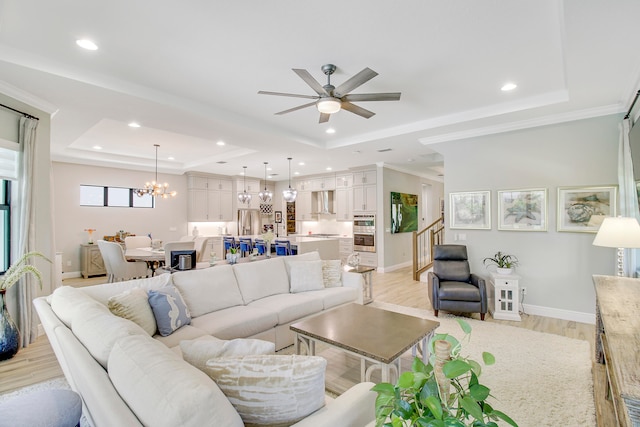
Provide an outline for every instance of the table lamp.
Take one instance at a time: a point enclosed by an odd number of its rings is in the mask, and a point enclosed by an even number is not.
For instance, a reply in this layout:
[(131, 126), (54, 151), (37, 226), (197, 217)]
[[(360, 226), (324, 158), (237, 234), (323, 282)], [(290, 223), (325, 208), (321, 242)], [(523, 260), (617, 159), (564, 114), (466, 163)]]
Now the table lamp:
[(624, 249), (631, 248), (640, 248), (640, 225), (635, 218), (627, 217), (606, 217), (602, 223), (592, 244), (597, 246), (617, 248), (617, 276), (625, 276), (624, 271)]

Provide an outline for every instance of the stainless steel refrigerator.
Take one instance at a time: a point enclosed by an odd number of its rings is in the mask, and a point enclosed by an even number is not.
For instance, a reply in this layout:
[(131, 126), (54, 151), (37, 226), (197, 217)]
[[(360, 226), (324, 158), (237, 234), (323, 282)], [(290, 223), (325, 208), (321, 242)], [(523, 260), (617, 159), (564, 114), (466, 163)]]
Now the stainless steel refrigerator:
[(261, 220), (260, 213), (258, 209), (238, 209), (237, 228), (239, 236), (246, 235), (256, 235), (262, 233), (261, 226)]

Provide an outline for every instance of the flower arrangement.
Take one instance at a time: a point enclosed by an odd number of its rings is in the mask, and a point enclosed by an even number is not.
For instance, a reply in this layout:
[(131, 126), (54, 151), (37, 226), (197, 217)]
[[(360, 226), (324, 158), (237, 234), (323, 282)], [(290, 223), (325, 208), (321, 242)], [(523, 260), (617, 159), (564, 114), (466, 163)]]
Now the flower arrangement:
[(273, 241), (274, 237), (274, 235), (273, 231), (270, 230), (262, 234), (262, 237), (265, 242), (269, 242)]
[(42, 290), (42, 277), (40, 271), (35, 266), (25, 263), (31, 257), (37, 256), (42, 258), (49, 262), (52, 262), (40, 252), (28, 252), (21, 257), (17, 262), (10, 266), (4, 275), (0, 277), (0, 291), (5, 291), (11, 288), (16, 283), (27, 273), (31, 273), (37, 278), (40, 287)]

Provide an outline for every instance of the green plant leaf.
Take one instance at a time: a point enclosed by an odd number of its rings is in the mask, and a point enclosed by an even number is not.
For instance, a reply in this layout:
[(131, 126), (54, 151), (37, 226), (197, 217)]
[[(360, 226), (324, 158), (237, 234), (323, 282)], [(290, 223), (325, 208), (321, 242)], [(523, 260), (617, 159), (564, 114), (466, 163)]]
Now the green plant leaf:
[(408, 372), (403, 372), (398, 379), (397, 384), (398, 387), (403, 389), (407, 389), (413, 386), (414, 382), (414, 373), (410, 371), (406, 371)]
[(483, 360), (485, 365), (489, 366), (494, 364), (495, 362), (495, 358), (492, 353), (487, 352), (483, 352), (482, 354)]
[(411, 370), (415, 372), (421, 372), (425, 374), (428, 374), (427, 367), (424, 363), (419, 357), (415, 357), (412, 363), (412, 365)]
[(441, 402), (439, 398), (433, 395), (432, 395), (423, 400), (425, 405), (429, 410), (435, 419), (439, 420), (443, 420), (443, 411)]
[(470, 415), (477, 420), (483, 421), (483, 411), (475, 400), (468, 396), (466, 396), (458, 400), (463, 409)]
[(399, 416), (404, 419), (410, 419), (414, 412), (414, 410), (413, 406), (409, 403), (403, 400), (396, 400), (396, 407), (394, 411), (393, 412)]
[(434, 396), (438, 397), (439, 395), (438, 387), (437, 382), (434, 377), (430, 377), (425, 383), (422, 388), (419, 394), (419, 401), (424, 405), (425, 405), (424, 401), (430, 396)]
[(507, 415), (502, 412), (497, 410), (493, 410), (493, 414), (502, 420), (514, 427), (518, 427), (518, 424)]
[(478, 384), (470, 386), (469, 390), (471, 397), (472, 397), (477, 401), (484, 401), (488, 397), (490, 393), (490, 389), (489, 388), (485, 386), (480, 384)]
[(480, 364), (474, 360), (468, 359), (467, 362), (471, 365), (471, 369), (474, 375), (472, 376), (474, 377), (476, 382), (477, 382), (477, 377), (480, 376), (481, 372), (482, 372), (482, 368)]
[(430, 420), (419, 418), (421, 419), (416, 420), (419, 426), (422, 427), (446, 427), (446, 426), (443, 421), (439, 420)]
[(393, 395), (395, 391), (395, 386), (389, 383), (379, 383), (372, 387), (371, 390), (380, 394), (380, 393)]
[(443, 368), (443, 372), (447, 378), (451, 379), (459, 376), (467, 372), (471, 369), (471, 365), (466, 362), (462, 360), (456, 359), (457, 360), (452, 360), (444, 364)]
[(471, 326), (464, 320), (460, 318), (457, 318), (456, 320), (465, 334), (470, 334), (472, 330)]
[(454, 418), (448, 417), (449, 418), (445, 418), (444, 423), (445, 427), (466, 427), (464, 423), (463, 422), (459, 420)]

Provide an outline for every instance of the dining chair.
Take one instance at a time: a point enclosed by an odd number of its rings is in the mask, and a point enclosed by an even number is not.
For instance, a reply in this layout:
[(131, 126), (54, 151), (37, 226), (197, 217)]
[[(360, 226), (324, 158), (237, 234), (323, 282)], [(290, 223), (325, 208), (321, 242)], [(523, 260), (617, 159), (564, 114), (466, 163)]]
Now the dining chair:
[(264, 255), (266, 252), (266, 244), (264, 241), (260, 241), (256, 240), (255, 245), (255, 246), (258, 250), (258, 255)]
[(122, 246), (118, 243), (114, 242), (103, 241), (98, 241), (99, 247), (104, 260), (111, 270), (111, 276), (109, 282), (114, 282), (127, 280), (148, 277), (148, 270), (147, 263), (143, 261), (138, 261), (130, 262), (126, 260)]
[(146, 247), (151, 247), (151, 238), (147, 236), (127, 236), (124, 241), (125, 245), (125, 249), (132, 249)]
[(194, 240), (194, 247), (196, 251), (196, 261), (201, 262), (208, 261), (210, 257), (211, 250), (210, 245), (211, 237), (196, 237)]
[(195, 250), (195, 241), (175, 241), (173, 242), (169, 242), (165, 243), (164, 247), (165, 255), (165, 265), (164, 269), (167, 270), (173, 267), (178, 267), (171, 265), (171, 252), (181, 250)]
[(276, 255), (279, 256), (288, 256), (289, 254), (289, 250), (286, 244), (282, 243), (276, 243), (275, 247), (276, 249)]
[(104, 248), (106, 241), (104, 240), (97, 240), (98, 247), (99, 247), (105, 268), (107, 272), (107, 279), (108, 283), (113, 283), (113, 270), (111, 266), (108, 251), (106, 248)]

